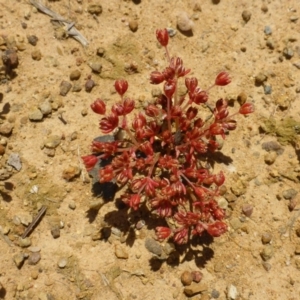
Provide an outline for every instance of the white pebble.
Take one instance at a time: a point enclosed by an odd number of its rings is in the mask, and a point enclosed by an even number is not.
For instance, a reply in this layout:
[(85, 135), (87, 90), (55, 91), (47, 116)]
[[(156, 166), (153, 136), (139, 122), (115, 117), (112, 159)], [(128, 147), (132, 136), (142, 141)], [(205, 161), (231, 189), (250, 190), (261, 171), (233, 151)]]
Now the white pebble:
[(177, 16), (177, 25), (179, 29), (180, 30), (184, 32), (193, 30), (194, 24), (195, 23), (191, 20), (186, 12), (180, 12)]

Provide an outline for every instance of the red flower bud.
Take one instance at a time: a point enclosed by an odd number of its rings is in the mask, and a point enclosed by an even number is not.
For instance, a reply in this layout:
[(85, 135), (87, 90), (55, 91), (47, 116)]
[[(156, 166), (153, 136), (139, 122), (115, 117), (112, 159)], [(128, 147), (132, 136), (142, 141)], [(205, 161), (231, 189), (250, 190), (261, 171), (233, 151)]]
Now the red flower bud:
[(158, 71), (153, 71), (152, 73), (151, 71), (150, 78), (150, 83), (153, 84), (158, 84), (162, 83), (165, 79), (165, 78), (164, 74)]
[(161, 227), (156, 227), (155, 232), (158, 239), (159, 240), (163, 240), (168, 238), (171, 234), (171, 229), (167, 227), (165, 227), (159, 226)]
[(132, 123), (132, 127), (136, 130), (138, 129), (142, 129), (146, 124), (146, 120), (145, 116), (141, 113), (139, 113), (135, 118)]
[(113, 113), (112, 114), (106, 117), (103, 117), (100, 121), (99, 126), (100, 124), (100, 130), (101, 128), (102, 132), (106, 134), (109, 133), (115, 129), (118, 125), (119, 120), (117, 115)]
[(210, 126), (209, 131), (209, 133), (212, 135), (220, 135), (224, 138), (225, 138), (225, 134), (223, 126), (221, 123), (214, 123)]
[(85, 156), (81, 157), (88, 172), (92, 170), (98, 161), (98, 158), (94, 155), (87, 155), (89, 156)]
[(123, 96), (126, 91), (127, 91), (128, 87), (128, 82), (126, 80), (120, 79), (121, 80), (116, 80), (114, 86), (117, 93), (121, 96)]
[(230, 83), (231, 81), (231, 80), (228, 73), (224, 71), (222, 72), (220, 72), (217, 76), (215, 80), (215, 85), (222, 86), (224, 86)]
[(169, 37), (167, 29), (160, 29), (156, 30), (156, 37), (158, 41), (161, 45), (161, 46), (166, 47), (168, 44)]
[(202, 90), (198, 87), (199, 88), (196, 88), (194, 93), (192, 97), (193, 102), (197, 104), (199, 104), (207, 102), (208, 98), (208, 96), (207, 92)]
[(96, 99), (90, 106), (93, 111), (98, 114), (103, 115), (105, 114), (106, 110), (106, 106), (103, 100), (99, 99)]
[(186, 113), (186, 117), (190, 120), (194, 119), (196, 116), (198, 112), (198, 109), (195, 107), (189, 107)]
[(250, 103), (245, 103), (240, 107), (239, 112), (239, 113), (244, 115), (249, 114), (253, 112), (254, 112), (254, 105)]
[(218, 174), (214, 175), (214, 183), (218, 186), (220, 186), (224, 183), (225, 179), (225, 178), (224, 174), (221, 170)]
[(193, 94), (198, 84), (198, 82), (197, 78), (193, 77), (191, 78), (186, 78), (185, 80), (185, 84), (189, 92), (189, 93)]
[(224, 223), (220, 221), (216, 221), (215, 223), (209, 224), (207, 228), (207, 232), (212, 236), (214, 237), (218, 237), (227, 231), (227, 225)]
[(164, 92), (167, 98), (170, 99), (171, 99), (174, 93), (176, 88), (176, 84), (175, 81), (171, 80), (169, 80), (165, 82), (164, 87)]
[(126, 115), (130, 113), (134, 108), (135, 107), (135, 103), (134, 100), (133, 100), (126, 98), (123, 102), (124, 111), (124, 115)]

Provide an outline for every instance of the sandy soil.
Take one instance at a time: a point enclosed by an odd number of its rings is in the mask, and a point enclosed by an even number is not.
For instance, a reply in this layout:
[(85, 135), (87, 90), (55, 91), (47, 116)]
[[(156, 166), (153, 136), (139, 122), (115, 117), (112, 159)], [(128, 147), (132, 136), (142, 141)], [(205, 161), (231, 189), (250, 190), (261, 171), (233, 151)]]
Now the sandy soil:
[[(190, 0), (164, 1), (154, 0), (128, 1), (116, 0), (80, 0), (40, 1), (45, 5), (68, 20), (72, 21), (89, 43), (85, 48), (58, 26), (50, 22), (50, 17), (38, 11), (26, 0), (0, 0), (0, 52), (3, 57), (8, 49), (15, 49), (20, 63), (15, 69), (9, 70), (0, 62), (0, 98), (2, 111), (0, 117), (0, 178), (1, 182), (0, 217), (0, 299), (162, 299), (187, 299), (180, 279), (182, 272), (199, 270), (204, 274), (200, 284), (203, 290), (190, 299), (284, 299), (295, 300), (300, 298), (300, 228), (298, 195), (300, 174), (299, 149), (300, 107), (299, 103), (300, 81), (300, 2), (296, 0), (241, 0), (202, 1)], [(194, 23), (192, 36), (177, 31), (170, 43), (171, 54), (180, 56), (198, 79), (202, 87), (209, 87), (219, 71), (227, 70), (233, 78), (231, 85), (210, 91), (210, 102), (224, 97), (234, 102), (233, 112), (238, 108), (237, 97), (244, 92), (257, 111), (247, 118), (238, 118), (238, 128), (227, 137), (222, 148), (223, 158), (215, 164), (215, 169), (225, 171), (227, 192), (223, 204), (227, 207), (229, 231), (221, 237), (177, 250), (177, 260), (157, 261), (145, 246), (145, 239), (154, 236), (153, 228), (147, 225), (139, 230), (134, 226), (140, 219), (148, 219), (140, 213), (128, 222), (113, 202), (108, 202), (96, 213), (88, 212), (92, 203), (98, 200), (91, 194), (91, 182), (82, 166), (80, 155), (89, 154), (90, 140), (99, 135), (98, 118), (88, 107), (99, 96), (111, 105), (117, 98), (113, 91), (113, 83), (116, 78), (126, 78), (129, 83), (128, 94), (142, 106), (143, 102), (151, 99), (154, 87), (148, 81), (150, 71), (166, 66), (164, 56), (155, 39), (155, 29), (167, 27), (176, 29), (176, 16), (184, 10)], [(47, 212), (27, 239), (21, 239), (23, 232), (43, 205), (47, 207)], [(66, 96), (60, 95), (61, 81), (70, 82), (73, 86)], [(91, 92), (84, 91), (89, 74), (96, 85)], [(90, 5), (101, 3), (102, 13), (88, 13)], [(253, 214), (247, 218), (243, 213), (246, 203), (253, 207)], [(132, 225), (133, 238), (124, 237), (123, 229)], [(76, 82), (69, 79), (76, 69), (81, 76)]]

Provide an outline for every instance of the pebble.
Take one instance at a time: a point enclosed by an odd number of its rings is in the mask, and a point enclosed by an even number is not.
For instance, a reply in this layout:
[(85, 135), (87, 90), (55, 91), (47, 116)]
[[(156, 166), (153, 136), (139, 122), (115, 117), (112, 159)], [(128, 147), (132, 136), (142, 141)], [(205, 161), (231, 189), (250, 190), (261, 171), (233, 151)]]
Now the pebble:
[(138, 21), (134, 20), (130, 20), (128, 26), (129, 24), (129, 27), (132, 32), (136, 32), (138, 29)]
[(60, 258), (58, 262), (58, 267), (61, 268), (65, 268), (68, 262), (67, 258)]
[(296, 233), (297, 237), (300, 237), (300, 228), (299, 226), (296, 230)]
[(29, 35), (28, 37), (27, 35), (27, 39), (29, 43), (30, 44), (34, 46), (36, 46), (38, 41), (38, 37), (37, 37), (34, 35)]
[(43, 118), (43, 113), (39, 110), (41, 109), (39, 109), (35, 107), (36, 108), (34, 108), (29, 112), (28, 117), (30, 121), (41, 121)]
[(297, 194), (298, 192), (294, 189), (290, 188), (292, 189), (288, 189), (284, 191), (283, 190), (282, 196), (283, 194), (284, 199), (289, 200), (293, 199)]
[(243, 105), (247, 100), (247, 94), (245, 92), (241, 92), (237, 97), (237, 100), (240, 105)]
[(38, 49), (37, 49), (33, 51), (32, 50), (31, 55), (32, 59), (37, 61), (41, 60), (42, 56), (41, 51)]
[(31, 252), (40, 252), (41, 248), (37, 246), (32, 246), (27, 249)]
[(253, 211), (253, 206), (250, 204), (245, 204), (242, 206), (242, 210), (243, 214), (247, 217), (250, 217), (252, 215)]
[(17, 268), (21, 268), (24, 262), (24, 258), (25, 260), (23, 253), (19, 253), (17, 255), (16, 253), (13, 257), (13, 260), (17, 267)]
[(43, 151), (44, 154), (50, 157), (54, 157), (56, 152), (55, 149), (53, 149), (45, 148)]
[(72, 84), (67, 81), (63, 80), (60, 85), (60, 95), (65, 96), (66, 96), (72, 87)]
[(238, 294), (237, 289), (234, 285), (230, 284), (227, 288), (227, 299), (232, 300), (237, 299)]
[(117, 258), (124, 259), (128, 259), (129, 256), (128, 253), (124, 248), (124, 247), (118, 244), (115, 247), (115, 254)]
[(185, 32), (192, 31), (194, 26), (194, 22), (191, 20), (186, 12), (182, 11), (177, 16), (177, 26), (179, 30)]
[(47, 148), (52, 149), (56, 148), (61, 142), (61, 137), (56, 135), (51, 135), (50, 137), (49, 135), (44, 143), (44, 146)]
[(170, 28), (166, 28), (168, 32), (168, 34), (170, 37), (174, 37), (176, 35), (177, 31), (178, 30), (168, 27)]
[(270, 141), (268, 142), (264, 142), (262, 145), (262, 149), (263, 149), (268, 152), (273, 151), (277, 153), (277, 155), (281, 155), (284, 151), (284, 150), (278, 142), (274, 141)]
[(271, 94), (272, 92), (272, 86), (270, 85), (264, 85), (264, 92), (267, 96), (267, 94)]
[(193, 280), (193, 279), (192, 275), (190, 271), (184, 271), (181, 275), (181, 281), (184, 286), (187, 286), (191, 285), (191, 284)]
[(38, 278), (39, 274), (38, 270), (33, 270), (31, 273), (31, 278), (35, 280)]
[(273, 39), (272, 38), (268, 38), (266, 42), (266, 46), (270, 49), (273, 50), (275, 48), (275, 44)]
[(234, 217), (236, 218), (232, 218), (230, 221), (230, 224), (233, 229), (236, 230), (240, 229), (242, 226), (242, 222), (238, 219), (240, 218)]
[(294, 52), (293, 49), (292, 49), (288, 47), (287, 47), (283, 49), (283, 54), (286, 59), (290, 59), (294, 56)]
[(268, 246), (265, 246), (261, 253), (260, 252), (261, 258), (265, 261), (267, 261), (272, 258), (274, 254), (274, 250), (272, 246), (270, 245), (266, 245)]
[(295, 253), (296, 255), (300, 255), (300, 245), (296, 245), (295, 249)]
[(203, 278), (203, 274), (199, 271), (192, 271), (191, 274), (194, 282), (199, 283), (202, 279)]
[(267, 79), (267, 75), (264, 73), (261, 72), (259, 73), (255, 76), (255, 84), (258, 85), (262, 85)]
[(262, 262), (262, 264), (263, 268), (267, 271), (270, 271), (271, 267), (272, 267), (270, 263), (266, 262)]
[(55, 227), (51, 229), (51, 234), (54, 239), (61, 237), (60, 236), (60, 228), (56, 226)]
[(41, 254), (38, 252), (34, 252), (30, 254), (28, 260), (28, 264), (31, 265), (35, 265), (39, 262), (41, 258)]
[(31, 246), (31, 242), (30, 238), (26, 237), (27, 238), (22, 239), (24, 238), (20, 238), (19, 241), (19, 246), (23, 248), (25, 248)]
[(89, 79), (85, 82), (85, 91), (89, 93), (89, 92), (93, 91), (92, 90), (96, 85), (94, 81), (95, 80)]
[(269, 244), (271, 242), (272, 238), (272, 234), (267, 232), (265, 232), (264, 234), (263, 232), (261, 239), (263, 244)]
[(44, 116), (51, 114), (52, 110), (52, 107), (49, 101), (46, 101), (44, 102), (39, 105), (39, 109), (43, 115)]
[(151, 238), (146, 238), (145, 242), (145, 246), (148, 251), (158, 256), (161, 256), (163, 251), (162, 248), (162, 246), (158, 242)]
[(75, 81), (72, 89), (72, 92), (80, 92), (82, 89), (81, 83), (79, 81)]
[(75, 70), (71, 71), (71, 72), (69, 77), (71, 81), (78, 80), (81, 76), (81, 72), (78, 70)]
[(76, 208), (76, 203), (73, 201), (69, 203), (68, 207), (73, 210), (77, 209)]
[(63, 179), (67, 180), (68, 181), (69, 181), (80, 175), (81, 171), (81, 169), (77, 166), (69, 166), (63, 170), (63, 174), (62, 175)]
[(5, 146), (4, 146), (0, 144), (0, 155), (4, 155), (5, 154), (5, 150), (6, 150)]
[(264, 11), (264, 13), (268, 12), (268, 8), (266, 4), (262, 4), (261, 9), (263, 13)]
[(273, 152), (269, 152), (264, 155), (264, 160), (266, 164), (271, 165), (274, 163), (277, 157), (277, 153), (272, 151)]
[(251, 18), (251, 12), (247, 10), (244, 10), (242, 13), (242, 17), (245, 22), (247, 23)]
[(211, 291), (211, 297), (215, 299), (218, 299), (220, 295), (220, 292), (218, 290), (214, 289)]
[(101, 57), (103, 57), (105, 53), (105, 49), (102, 47), (98, 47), (96, 51), (96, 54)]
[(87, 10), (90, 14), (95, 15), (100, 15), (102, 12), (102, 6), (99, 4), (91, 4), (89, 5), (88, 6)]
[(13, 130), (14, 126), (12, 124), (8, 123), (3, 123), (5, 124), (1, 124), (0, 129), (0, 134), (3, 135), (7, 136), (11, 134)]
[(32, 217), (31, 215), (27, 214), (23, 214), (19, 216), (20, 221), (23, 225), (27, 226), (31, 223), (33, 218)]
[(93, 72), (98, 73), (100, 73), (102, 69), (102, 66), (100, 62), (96, 61), (90, 61), (88, 64), (90, 68), (91, 68)]
[(272, 34), (272, 30), (270, 26), (265, 26), (264, 31), (265, 34), (267, 35), (271, 35)]
[(194, 295), (208, 290), (208, 286), (206, 284), (200, 283), (193, 283), (189, 286), (184, 288), (184, 293), (188, 296), (192, 296)]
[(300, 69), (300, 61), (296, 62), (292, 64), (298, 69)]
[(20, 171), (22, 167), (22, 165), (20, 157), (18, 153), (11, 153), (9, 156), (8, 161), (7, 159), (7, 163), (10, 167), (11, 166), (18, 171)]

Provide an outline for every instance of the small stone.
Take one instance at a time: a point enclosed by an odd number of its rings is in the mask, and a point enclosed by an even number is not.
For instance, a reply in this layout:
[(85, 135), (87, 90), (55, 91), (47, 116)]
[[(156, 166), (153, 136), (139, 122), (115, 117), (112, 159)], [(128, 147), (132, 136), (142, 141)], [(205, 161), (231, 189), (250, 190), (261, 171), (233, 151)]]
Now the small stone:
[(197, 2), (194, 4), (193, 11), (197, 12), (201, 12), (202, 10), (201, 6), (199, 5), (201, 4)]
[(78, 70), (73, 70), (72, 72), (71, 70), (70, 77), (69, 75), (71, 81), (78, 80), (81, 76), (81, 72)]
[(31, 215), (29, 214), (23, 214), (19, 216), (19, 218), (22, 224), (26, 226), (27, 226), (31, 223), (33, 219)]
[(268, 8), (266, 4), (262, 4), (261, 9), (263, 13), (264, 11), (264, 13), (268, 12)]
[(90, 93), (95, 86), (96, 86), (95, 82), (91, 79), (88, 79), (85, 84), (85, 91), (89, 93), (89, 91)]
[(1, 124), (0, 129), (0, 134), (3, 135), (7, 136), (11, 134), (14, 127), (13, 124), (7, 123), (3, 123), (5, 124)]
[(20, 238), (19, 242), (19, 246), (23, 248), (25, 248), (31, 246), (31, 241), (27, 236), (26, 238), (22, 239), (24, 238)]
[(6, 150), (5, 146), (4, 146), (0, 144), (0, 154), (1, 156), (5, 154), (5, 150)]
[(51, 114), (52, 110), (52, 107), (49, 101), (46, 101), (44, 102), (39, 105), (39, 109), (43, 115), (44, 116)]
[(184, 288), (184, 293), (189, 297), (202, 292), (208, 290), (208, 286), (206, 284), (200, 283), (193, 283), (189, 286)]
[(63, 80), (60, 85), (60, 95), (65, 96), (66, 96), (72, 87), (72, 84), (68, 82)]
[(273, 39), (272, 38), (268, 38), (266, 41), (266, 45), (269, 49), (273, 50), (275, 48), (275, 44)]
[(300, 259), (298, 256), (295, 260), (295, 264), (297, 269), (300, 270)]
[(28, 264), (31, 265), (35, 265), (40, 261), (41, 257), (40, 253), (38, 252), (34, 252), (30, 254), (28, 260)]
[(211, 292), (211, 297), (215, 299), (219, 298), (220, 294), (220, 292), (215, 289), (214, 288)]
[(89, 5), (88, 6), (87, 10), (90, 14), (95, 15), (100, 15), (102, 12), (102, 6), (99, 4), (91, 4)]
[(69, 203), (68, 207), (73, 210), (77, 209), (76, 208), (76, 203), (73, 201)]
[(187, 286), (191, 285), (191, 284), (193, 280), (193, 279), (192, 275), (190, 271), (184, 271), (181, 275), (181, 281), (184, 286)]
[(38, 270), (33, 270), (31, 273), (31, 278), (35, 280), (38, 278), (39, 274)]
[(85, 108), (81, 110), (81, 114), (83, 117), (87, 116), (88, 112), (89, 111)]
[(232, 300), (237, 299), (238, 294), (237, 289), (234, 285), (230, 284), (227, 288), (227, 299)]
[(300, 18), (297, 16), (291, 16), (290, 19), (291, 22), (295, 22)]
[(96, 61), (91, 61), (88, 63), (89, 67), (93, 70), (92, 71), (99, 74), (101, 72), (102, 68), (102, 66), (100, 62)]
[(79, 167), (77, 166), (70, 166), (63, 170), (63, 172), (62, 176), (65, 180), (69, 181), (80, 175), (81, 171)]
[(284, 150), (281, 146), (280, 144), (275, 141), (272, 141), (268, 142), (264, 142), (262, 145), (262, 149), (263, 149), (269, 152), (269, 151), (273, 151), (277, 153), (277, 155), (281, 155), (284, 151)]
[(158, 242), (151, 238), (146, 238), (145, 245), (146, 249), (150, 252), (158, 256), (161, 256), (163, 251), (162, 250), (162, 246)]
[(65, 268), (68, 262), (67, 258), (60, 258), (58, 262), (58, 267), (62, 269)]
[(247, 100), (247, 94), (245, 92), (241, 92), (237, 97), (237, 99), (238, 103), (242, 106)]
[(287, 47), (283, 49), (283, 54), (286, 59), (290, 59), (294, 56), (294, 52), (291, 48)]
[(46, 148), (45, 147), (43, 151), (44, 153), (44, 154), (50, 157), (54, 157), (56, 152), (55, 149)]
[(199, 271), (192, 271), (191, 274), (194, 282), (199, 283), (202, 279), (203, 278), (203, 274)]
[(264, 93), (267, 95), (272, 93), (272, 86), (270, 85), (264, 85)]
[(193, 30), (194, 24), (192, 20), (191, 20), (186, 12), (182, 11), (177, 16), (177, 26), (180, 31), (184, 32), (188, 32)]
[(263, 232), (261, 239), (263, 244), (269, 244), (271, 242), (272, 238), (272, 234), (267, 232), (265, 232), (264, 234)]
[(264, 155), (264, 160), (266, 164), (270, 165), (274, 163), (277, 157), (277, 153), (272, 151), (273, 152), (269, 152)]
[(271, 245), (267, 245), (267, 247), (266, 245), (260, 254), (263, 260), (266, 261), (270, 259), (271, 259), (274, 254), (274, 250), (272, 246)]
[(299, 226), (296, 230), (296, 233), (297, 237), (300, 237), (300, 228)]
[(242, 13), (242, 17), (245, 22), (247, 23), (251, 18), (251, 12), (247, 10), (244, 10)]
[(134, 20), (130, 20), (128, 26), (129, 24), (129, 27), (132, 32), (136, 32), (138, 28), (138, 21)]
[(129, 257), (127, 252), (121, 245), (117, 244), (115, 247), (115, 254), (117, 258), (124, 259), (128, 259), (128, 257)]
[(61, 137), (56, 135), (51, 135), (50, 137), (49, 135), (44, 143), (44, 146), (47, 148), (53, 149), (57, 147), (61, 142)]
[(27, 36), (27, 39), (29, 43), (30, 44), (34, 46), (36, 46), (38, 41), (38, 38), (34, 35), (31, 35)]
[(284, 199), (289, 200), (293, 199), (297, 194), (298, 192), (294, 189), (290, 188), (292, 189), (288, 189), (284, 191), (283, 190), (282, 196), (283, 194)]
[(8, 165), (13, 167), (14, 168), (18, 171), (20, 171), (22, 167), (22, 165), (20, 157), (18, 153), (11, 153), (7, 161), (7, 163)]
[(80, 82), (79, 81), (75, 81), (72, 89), (72, 92), (80, 92), (82, 90), (82, 86)]
[(60, 237), (60, 228), (57, 226), (55, 226), (55, 227), (51, 229), (51, 234), (53, 237), (55, 239)]
[(31, 252), (40, 252), (41, 248), (37, 246), (32, 246), (27, 249)]
[(272, 267), (270, 263), (266, 262), (262, 262), (262, 264), (263, 268), (267, 271), (270, 271), (271, 267)]
[(244, 204), (242, 207), (242, 211), (246, 217), (250, 217), (252, 215), (253, 211), (253, 206), (250, 204)]
[(42, 56), (41, 51), (38, 49), (33, 51), (32, 50), (31, 55), (32, 59), (37, 61), (41, 60)]
[(237, 230), (241, 228), (242, 227), (242, 223), (239, 219), (239, 218), (236, 217), (236, 218), (231, 219), (230, 222), (231, 227), (235, 230)]
[(270, 26), (265, 26), (264, 31), (265, 34), (267, 35), (271, 35), (272, 34), (272, 30)]
[(258, 86), (263, 84), (267, 79), (267, 75), (261, 72), (259, 74), (255, 76), (255, 84), (258, 85)]
[(13, 257), (14, 262), (19, 269), (21, 268), (24, 262), (24, 257), (23, 253), (18, 253), (20, 254), (15, 254)]
[(105, 49), (101, 47), (99, 47), (98, 49), (97, 47), (96, 53), (98, 56), (103, 57), (105, 52)]
[(28, 117), (30, 121), (41, 121), (43, 118), (43, 114), (39, 109), (35, 107), (36, 108), (34, 108), (29, 112)]
[(295, 249), (295, 253), (296, 255), (300, 255), (300, 245), (296, 245)]
[(176, 29), (170, 28), (166, 28), (168, 32), (168, 34), (170, 37), (174, 37), (176, 35), (177, 31)]

